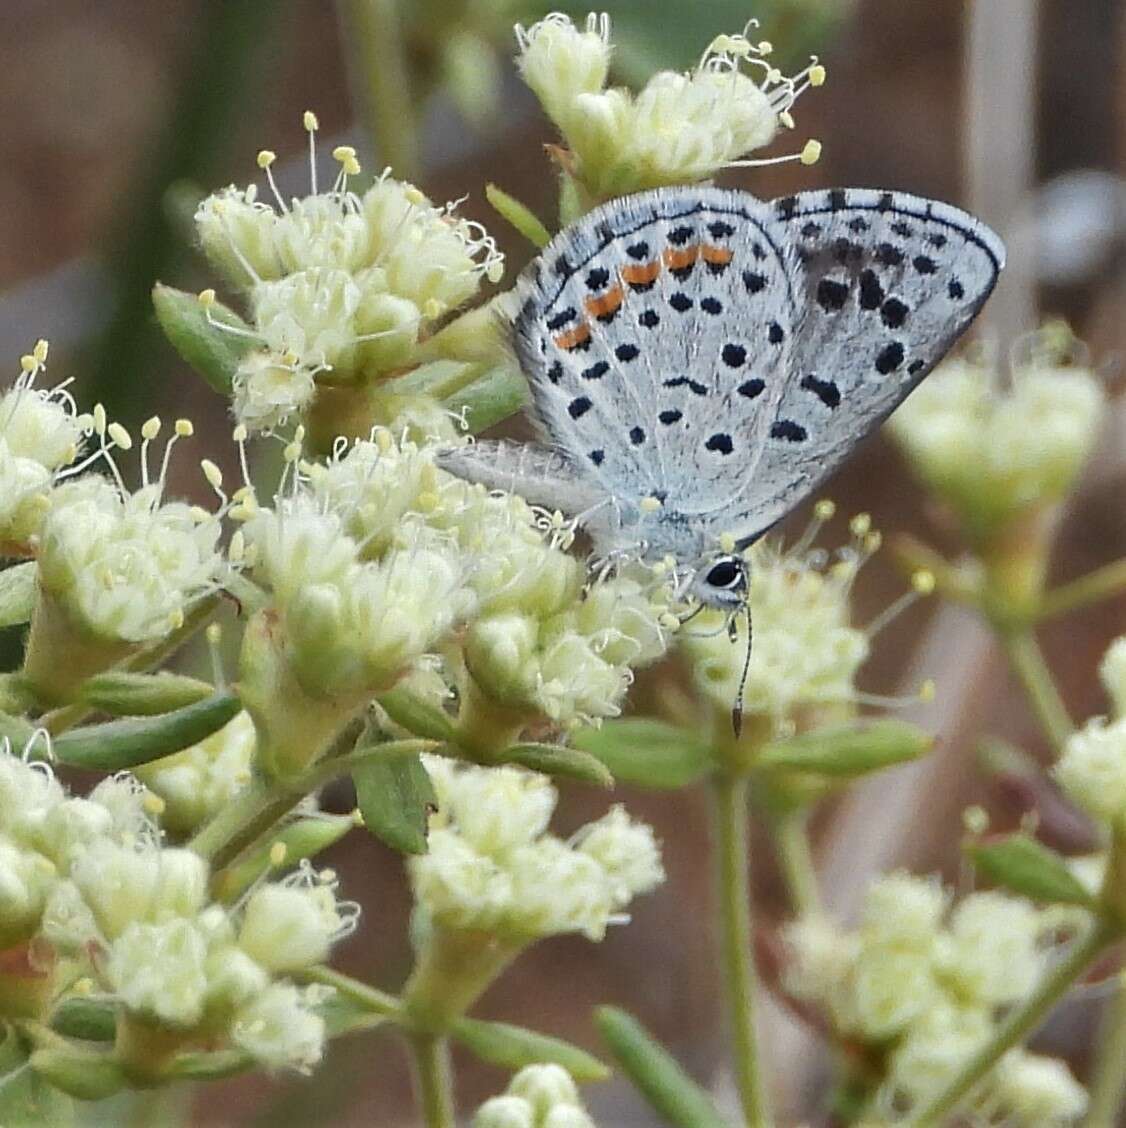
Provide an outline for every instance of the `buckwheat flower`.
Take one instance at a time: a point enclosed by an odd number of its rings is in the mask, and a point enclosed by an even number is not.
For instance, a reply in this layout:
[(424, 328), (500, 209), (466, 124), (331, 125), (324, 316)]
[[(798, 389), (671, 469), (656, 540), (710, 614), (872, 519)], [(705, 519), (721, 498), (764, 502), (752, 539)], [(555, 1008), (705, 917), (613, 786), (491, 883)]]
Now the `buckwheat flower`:
[(622, 700), (632, 680), (632, 674), (627, 667), (614, 665), (602, 659), (589, 639), (577, 633), (566, 630), (544, 641), (539, 658), (536, 687), (532, 696), (534, 704), (548, 717), (557, 722), (617, 715)]
[(203, 1015), (208, 983), (206, 973), (207, 939), (191, 919), (173, 919), (157, 924), (132, 922), (111, 942), (105, 964), (106, 978), (117, 996), (128, 1010), (173, 1026), (190, 1029), (198, 1024)]
[(925, 949), (901, 948), (888, 943), (867, 944), (863, 941), (853, 969), (849, 1016), (854, 1029), (870, 1040), (879, 1042), (898, 1035), (931, 1009), (942, 1002), (943, 994), (934, 976), (931, 953)]
[(314, 269), (341, 269), (352, 272), (358, 271), (370, 264), (370, 229), (359, 200), (350, 192), (331, 191), (292, 200), (284, 211), (277, 215), (273, 226), (272, 241), (283, 271), (288, 273)]
[(507, 1091), (528, 1101), (537, 1117), (542, 1118), (559, 1106), (579, 1107), (580, 1103), (578, 1089), (570, 1075), (562, 1066), (550, 1064), (524, 1066), (513, 1078), (508, 1087)]
[(826, 1003), (836, 1010), (835, 1001), (842, 993), (859, 951), (859, 939), (853, 934), (844, 932), (824, 916), (817, 914), (802, 917), (784, 926), (782, 935), (787, 955), (784, 982), (787, 990), (797, 998)]
[(110, 817), (112, 826), (106, 836), (127, 845), (157, 840), (158, 836), (148, 804), (150, 797), (146, 789), (136, 776), (128, 772), (119, 772), (100, 781), (89, 793), (88, 800), (104, 809)]
[(990, 1078), (986, 1106), (996, 1118), (1020, 1128), (1061, 1128), (1078, 1122), (1086, 1112), (1088, 1104), (1087, 1094), (1062, 1061), (1014, 1048), (1002, 1058)]
[(1066, 495), (1093, 449), (1106, 408), (1105, 391), (1096, 376), (1084, 366), (1062, 366), (1053, 354), (1049, 329), (1031, 338), (1030, 359), (1014, 367), (1007, 387), (995, 366), (959, 358), (946, 362), (914, 393), (888, 424), (920, 479), (956, 512), (972, 537), (981, 538), (1027, 510), (1050, 505)]
[(1099, 667), (1099, 677), (1112, 701), (1117, 717), (1126, 716), (1126, 637), (1121, 637), (1111, 643)]
[(77, 886), (70, 879), (56, 882), (50, 893), (43, 912), (41, 924), (41, 935), (60, 953), (66, 955), (76, 955), (87, 950), (88, 946), (99, 941), (101, 935), (97, 921)]
[[(455, 771), (443, 787), (445, 802), (439, 813), (456, 825), (461, 837), (481, 853), (496, 857), (504, 857), (518, 846), (532, 842), (546, 831), (557, 802), (557, 794), (548, 777), (520, 769), (502, 766), (488, 771)], [(428, 768), (441, 758), (427, 757)]]
[(315, 394), (315, 368), (266, 349), (249, 352), (240, 362), (232, 378), (233, 411), (236, 419), (251, 432), (270, 431), (285, 423), (292, 415), (302, 413), (311, 403)]
[(160, 486), (146, 486), (134, 493), (126, 493), (102, 478), (89, 477), (57, 487), (40, 535), (38, 559), (41, 586), (62, 607), (76, 626), (94, 636), (133, 644), (163, 637), (180, 624), (189, 605), (211, 589), (220, 567), (218, 520), (180, 502), (162, 502)]
[(302, 991), (289, 983), (275, 983), (237, 1011), (231, 1026), (231, 1042), (270, 1069), (290, 1067), (306, 1073), (321, 1060), (324, 1051), (325, 1021), (311, 1009), (309, 989)]
[(473, 1128), (594, 1128), (593, 1122), (583, 1108), (576, 1085), (568, 1072), (560, 1066), (551, 1064), (525, 1066), (514, 1076), (503, 1095), (492, 1098), (479, 1109), (473, 1121)]
[(73, 860), (91, 843), (98, 839), (107, 837), (114, 831), (114, 819), (105, 806), (86, 799), (70, 797), (55, 805), (45, 816), (35, 836), (37, 848), (65, 871)]
[(8, 741), (0, 741), (0, 824), (5, 834), (22, 843), (31, 844), (39, 840), (43, 823), (54, 809), (65, 799), (65, 793), (47, 764), (28, 762), (13, 753)]
[(297, 970), (322, 961), (326, 958), (334, 942), (354, 930), (359, 910), (355, 903), (338, 903), (335, 884), (299, 872), (295, 880), (263, 885), (254, 892), (246, 903), (238, 936), (238, 946), (261, 966), (273, 973)]
[(884, 1086), (884, 1093), (917, 1106), (924, 1103), (943, 1089), (978, 1047), (988, 1039), (993, 1030), (993, 1024), (988, 1014), (979, 1009), (955, 1007), (933, 999), (891, 1053), (888, 1060), (888, 1074)]
[(1094, 817), (1112, 823), (1121, 823), (1126, 816), (1126, 720), (1108, 721), (1104, 718), (1094, 718), (1068, 738), (1061, 757), (1053, 768), (1054, 777), (1072, 799)]
[(38, 929), (48, 898), (57, 878), (57, 871), (49, 860), (36, 852), (20, 848), (14, 843), (0, 836), (0, 951), (12, 947), (31, 938)]
[(1046, 957), (1038, 945), (1044, 926), (1036, 908), (1029, 902), (997, 892), (978, 892), (965, 897), (953, 910), (948, 927), (947, 942), (942, 951), (943, 978), (959, 997), (970, 1004), (986, 1007), (1007, 1005), (1029, 996), (1043, 973)]
[(175, 754), (136, 768), (135, 773), (147, 787), (165, 802), (160, 823), (165, 829), (177, 833), (188, 833), (234, 801), (251, 781), (255, 750), (255, 733), (252, 719), (242, 711), (228, 724), (201, 742)]
[(635, 895), (655, 888), (666, 879), (659, 848), (652, 827), (632, 820), (621, 804), (614, 806), (605, 816), (585, 827), (578, 838), (578, 849), (599, 863), (612, 885), (612, 897), (617, 904), (624, 907)]
[(930, 950), (942, 926), (942, 920), (949, 902), (948, 896), (938, 880), (918, 877), (902, 872), (880, 876), (871, 882), (865, 894), (862, 910), (861, 933), (866, 944), (893, 944), (913, 949)]
[(581, 95), (602, 92), (607, 80), (612, 49), (609, 40), (609, 18), (592, 13), (588, 16), (583, 30), (579, 30), (568, 17), (558, 13), (552, 13), (526, 30), (521, 24), (516, 26), (515, 33), (519, 49), (516, 61), (521, 77), (537, 96), (549, 116), (565, 132), (575, 110), (574, 102)]
[(472, 1122), (472, 1128), (537, 1128), (536, 1118), (530, 1104), (521, 1097), (503, 1095), (488, 1099), (478, 1110)]
[(248, 289), (256, 282), (279, 278), (285, 271), (275, 238), (277, 217), (272, 207), (259, 200), (256, 185), (241, 189), (232, 185), (202, 200), (197, 208), (194, 219), (201, 246), (210, 263), (220, 272), (228, 283), (240, 289)]
[[(851, 624), (849, 598), (860, 558), (853, 547), (844, 549), (834, 561), (824, 553), (786, 552), (771, 542), (759, 542), (751, 554), (749, 595), (754, 637), (744, 691), (744, 711), (782, 719), (800, 707), (847, 703), (855, 699), (854, 677), (869, 653), (869, 634)], [(702, 613), (678, 635), (679, 646), (688, 659), (697, 688), (726, 713), (738, 694), (746, 652), (745, 626), (737, 620), (738, 640), (733, 646), (718, 613)]]

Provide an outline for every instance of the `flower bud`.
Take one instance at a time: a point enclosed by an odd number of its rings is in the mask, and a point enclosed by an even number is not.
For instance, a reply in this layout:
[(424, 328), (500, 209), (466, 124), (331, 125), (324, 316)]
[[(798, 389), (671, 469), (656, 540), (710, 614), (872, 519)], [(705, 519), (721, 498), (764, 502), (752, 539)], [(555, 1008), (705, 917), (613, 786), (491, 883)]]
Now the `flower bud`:
[(285, 423), (291, 416), (305, 411), (312, 402), (316, 390), (312, 369), (300, 363), (292, 363), (285, 357), (269, 350), (257, 350), (246, 354), (239, 363), (232, 380), (233, 406), (235, 418), (251, 432), (270, 431)]
[(561, 1066), (553, 1064), (538, 1064), (524, 1067), (514, 1076), (508, 1087), (508, 1093), (521, 1097), (531, 1105), (537, 1118), (543, 1118), (558, 1105), (576, 1107), (580, 1102), (577, 1088), (569, 1073)]
[(256, 890), (247, 902), (238, 939), (239, 946), (262, 966), (273, 972), (293, 971), (323, 961), (329, 953), (332, 943), (341, 933), (346, 921), (338, 913), (335, 895), (327, 885), (314, 885), (307, 888), (268, 883)]
[(207, 952), (206, 940), (192, 920), (175, 919), (156, 924), (130, 923), (111, 944), (106, 965), (106, 975), (124, 1006), (129, 1010), (177, 1027), (192, 1028), (202, 1019), (207, 983), (205, 963)]
[(518, 24), (516, 31), (520, 51), (517, 57), (517, 65), (522, 78), (537, 96), (552, 120), (566, 133), (574, 111), (574, 102), (580, 95), (599, 93), (604, 87), (607, 79), (611, 52), (608, 20), (591, 16), (584, 31), (578, 30), (567, 16), (553, 13), (526, 30)]
[(479, 1109), (472, 1122), (472, 1128), (537, 1128), (537, 1122), (531, 1105), (521, 1097), (504, 1095), (488, 1099)]
[(515, 706), (526, 704), (535, 688), (536, 667), (535, 656), (538, 630), (535, 621), (521, 614), (511, 613), (479, 619), (471, 625), (465, 641), (465, 655), (467, 664), (482, 691), (497, 701)]
[(995, 1118), (1020, 1128), (1040, 1128), (1078, 1123), (1087, 1111), (1088, 1097), (1084, 1088), (1076, 1080), (1064, 1062), (1020, 1049), (1014, 1049), (1005, 1055), (998, 1064), (988, 1085), (987, 1105), (999, 1113)]
[(1074, 801), (1094, 817), (1111, 823), (1122, 824), (1126, 817), (1126, 720), (1108, 722), (1102, 718), (1094, 718), (1068, 738), (1062, 755), (1052, 770), (1056, 780)]
[(231, 1034), (233, 1043), (268, 1068), (291, 1067), (307, 1073), (320, 1061), (324, 1051), (325, 1033), (324, 1019), (309, 1009), (305, 996), (291, 984), (275, 983), (238, 1010), (232, 1023)]
[(38, 929), (48, 896), (56, 879), (56, 870), (49, 860), (34, 852), (22, 850), (9, 841), (0, 838), (0, 951), (29, 940)]
[(195, 224), (202, 248), (209, 261), (230, 284), (241, 289), (248, 289), (257, 281), (278, 278), (284, 272), (274, 242), (276, 215), (269, 206), (256, 200), (256, 188), (240, 190), (233, 185), (204, 199), (195, 212)]
[(613, 899), (617, 905), (624, 906), (637, 895), (654, 890), (665, 878), (660, 853), (652, 828), (631, 819), (621, 804), (614, 806), (605, 816), (584, 828), (578, 849), (600, 864), (611, 883)]

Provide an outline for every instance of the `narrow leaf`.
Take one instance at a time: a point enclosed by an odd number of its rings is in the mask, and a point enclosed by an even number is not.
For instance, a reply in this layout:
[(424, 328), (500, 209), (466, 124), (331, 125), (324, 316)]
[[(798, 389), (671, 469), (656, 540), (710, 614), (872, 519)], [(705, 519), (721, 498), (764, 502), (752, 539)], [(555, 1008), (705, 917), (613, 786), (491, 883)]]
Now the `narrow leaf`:
[(1079, 905), (1093, 910), (1096, 900), (1069, 869), (1064, 858), (1040, 842), (1022, 832), (995, 841), (971, 844), (966, 849), (976, 869), (994, 883), (1039, 901)]
[(707, 1093), (691, 1079), (665, 1049), (659, 1045), (635, 1019), (624, 1011), (611, 1007), (599, 1007), (595, 1014), (596, 1023), (613, 1056), (623, 1071), (655, 1110), (676, 1128), (727, 1128)]
[(213, 694), (215, 688), (208, 683), (191, 677), (165, 672), (154, 674), (135, 673), (122, 670), (112, 670), (94, 676), (83, 683), (79, 690), (79, 699), (84, 703), (103, 712), (116, 716), (148, 716), (164, 714), (204, 700)]
[(393, 721), (417, 736), (449, 743), (455, 739), (456, 731), (453, 721), (446, 712), (403, 687), (397, 687), (379, 696), (378, 701)]
[(870, 722), (859, 722), (816, 730), (769, 743), (757, 757), (756, 767), (806, 772), (834, 778), (851, 778), (920, 757), (931, 748), (934, 738), (916, 726), (895, 719)]
[(614, 783), (613, 775), (599, 759), (586, 752), (562, 745), (538, 743), (524, 743), (505, 748), (503, 759), (497, 763), (514, 763), (547, 775), (572, 779), (610, 789)]
[(127, 1080), (109, 1050), (93, 1050), (50, 1047), (33, 1051), (29, 1063), (36, 1074), (67, 1095), (83, 1100), (100, 1100), (112, 1095), (125, 1086)]
[(33, 561), (12, 565), (0, 572), (0, 628), (15, 626), (28, 622), (34, 609), (37, 592), (37, 564)]
[(571, 737), (572, 746), (593, 755), (607, 767), (615, 778), (653, 789), (678, 789), (689, 785), (704, 777), (711, 770), (713, 762), (709, 745), (687, 731), (657, 720), (640, 718), (605, 722), (601, 727), (581, 729)]
[(547, 228), (526, 205), (494, 184), (488, 183), (485, 190), (487, 200), (498, 213), (537, 248), (542, 249), (551, 241), (551, 235)]
[(106, 771), (114, 771), (131, 768), (182, 750), (206, 738), (227, 724), (241, 709), (239, 698), (234, 693), (221, 692), (195, 704), (156, 717), (122, 720), (70, 730), (54, 739), (53, 749), (56, 760), (69, 765)]
[(0, 1124), (14, 1128), (33, 1125), (37, 1128), (68, 1128), (76, 1122), (72, 1099), (28, 1067), (28, 1047), (11, 1025), (0, 1031)]
[(356, 789), (358, 806), (368, 830), (388, 845), (402, 853), (421, 854), (427, 851), (427, 826), (429, 813), (436, 803), (436, 796), (431, 782), (419, 755), (375, 761), (353, 770), (352, 775)]
[[(223, 395), (230, 395), (235, 372), (244, 356), (264, 343), (252, 335), (254, 330), (230, 308), (216, 301), (206, 308), (197, 295), (158, 283), (153, 288), (153, 302), (157, 318), (168, 340), (184, 360), (203, 377), (213, 389)], [(230, 326), (232, 330), (225, 330), (212, 322)]]
[(549, 1063), (561, 1065), (580, 1083), (602, 1081), (609, 1077), (610, 1071), (604, 1063), (584, 1050), (566, 1041), (510, 1024), (462, 1018), (450, 1030), (453, 1037), (483, 1061), (514, 1072), (530, 1064)]

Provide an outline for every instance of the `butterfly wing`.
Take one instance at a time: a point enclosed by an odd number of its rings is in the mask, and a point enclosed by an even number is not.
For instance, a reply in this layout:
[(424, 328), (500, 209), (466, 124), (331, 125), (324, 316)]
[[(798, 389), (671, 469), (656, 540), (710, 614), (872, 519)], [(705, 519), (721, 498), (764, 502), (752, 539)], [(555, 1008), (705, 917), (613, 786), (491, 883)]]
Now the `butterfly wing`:
[(745, 543), (754, 539), (808, 496), (938, 363), (975, 318), (994, 286), (1004, 262), (1004, 244), (986, 225), (950, 205), (906, 194), (873, 190), (839, 189), (782, 198), (771, 204), (784, 239), (797, 258), (792, 284), (800, 305), (786, 383), (752, 482), (709, 520), (715, 531), (731, 531)]
[[(513, 339), (529, 381), (535, 417), (554, 445), (564, 450), (572, 464), (614, 503), (617, 539), (645, 542), (651, 550), (685, 556), (697, 551), (702, 516), (721, 507), (739, 483), (750, 479), (780, 402), (799, 302), (794, 291), (795, 270), (778, 238), (779, 225), (772, 206), (743, 193), (699, 187), (659, 190), (617, 200), (594, 210), (559, 235), (529, 269), (518, 287)], [(661, 500), (660, 512), (646, 515), (637, 504), (649, 496)]]

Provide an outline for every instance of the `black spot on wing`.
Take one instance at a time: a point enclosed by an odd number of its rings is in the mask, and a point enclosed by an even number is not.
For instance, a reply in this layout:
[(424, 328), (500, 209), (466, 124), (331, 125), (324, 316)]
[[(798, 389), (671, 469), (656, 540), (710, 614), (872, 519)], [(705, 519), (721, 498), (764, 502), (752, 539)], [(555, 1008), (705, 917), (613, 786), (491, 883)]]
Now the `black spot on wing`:
[(596, 267), (587, 273), (586, 282), (587, 288), (592, 291), (597, 291), (603, 289), (609, 281), (610, 275), (608, 270), (602, 267)]
[(707, 440), (705, 444), (706, 449), (725, 455), (731, 454), (733, 450), (733, 443), (730, 435), (723, 433), (717, 433), (710, 436)]
[(551, 331), (555, 331), (562, 328), (577, 317), (577, 311), (572, 307), (566, 307), (547, 321), (547, 328)]
[(914, 360), (908, 367), (908, 373), (911, 375), (917, 375), (925, 366), (925, 362), (922, 360)]
[(849, 291), (847, 284), (828, 278), (824, 278), (819, 281), (816, 292), (816, 298), (819, 304), (825, 312), (837, 312), (843, 308), (847, 299)]
[(660, 317), (655, 311), (650, 309), (642, 312), (638, 318), (638, 323), (643, 327), (652, 329), (660, 324)]
[(568, 405), (568, 412), (573, 419), (578, 419), (588, 412), (592, 406), (592, 401), (587, 397), (581, 396), (572, 400)]
[(628, 343), (624, 343), (617, 346), (615, 350), (615, 354), (618, 360), (625, 362), (633, 361), (639, 354), (640, 350), (636, 345)]
[(885, 212), (889, 210), (893, 210), (896, 206), (893, 193), (885, 192), (879, 196), (876, 206), (876, 211)]
[(629, 433), (630, 440), (633, 445), (640, 445), (645, 442), (646, 434), (644, 430), (639, 426), (634, 426)]
[(848, 225), (849, 230), (857, 234), (865, 232), (869, 230), (870, 224), (863, 217), (857, 216), (850, 221)]
[(709, 224), (707, 229), (709, 233), (713, 238), (720, 239), (728, 237), (734, 233), (735, 229), (732, 225), (724, 221), (720, 220)]
[(678, 312), (684, 313), (691, 309), (694, 303), (690, 297), (683, 292), (679, 291), (670, 296), (669, 301), (669, 305)]
[(812, 392), (825, 406), (834, 410), (841, 402), (840, 390), (834, 381), (820, 379), (813, 374), (808, 374), (800, 381), (800, 388)]
[(731, 343), (724, 345), (721, 354), (723, 362), (730, 367), (740, 367), (746, 362), (747, 351), (743, 346)]
[(737, 390), (739, 394), (749, 399), (753, 399), (760, 395), (765, 389), (765, 384), (763, 380), (759, 378), (752, 378), (739, 386)]
[(861, 272), (860, 279), (859, 298), (861, 308), (868, 311), (878, 309), (884, 299), (884, 291), (878, 277), (874, 271), (868, 269)]
[(809, 221), (804, 224), (800, 230), (800, 234), (806, 238), (817, 238), (822, 232), (822, 226), (815, 222)]
[(835, 211), (843, 210), (848, 207), (848, 201), (847, 192), (843, 189), (833, 189), (829, 191), (827, 199), (830, 210)]
[(768, 329), (768, 339), (771, 344), (780, 344), (784, 340), (785, 334), (781, 325), (777, 322), (772, 322)]
[(548, 380), (553, 384), (558, 384), (562, 377), (564, 372), (563, 366), (560, 361), (556, 360), (550, 366), (547, 371)]
[(899, 220), (891, 225), (890, 230), (895, 234), (906, 239), (912, 237), (914, 233), (913, 228), (903, 220)]
[(778, 216), (784, 220), (790, 220), (796, 212), (798, 207), (798, 201), (797, 197), (791, 195), (777, 200), (775, 205)]
[(591, 462), (596, 466), (601, 465), (605, 457), (604, 450), (592, 450), (589, 455)]
[(938, 266), (935, 260), (925, 255), (918, 255), (913, 260), (913, 264), (917, 272), (922, 275), (928, 275), (933, 274), (937, 271)]
[(632, 244), (626, 248), (626, 252), (629, 257), (637, 261), (645, 261), (651, 258), (650, 245), (646, 242), (642, 241)]
[(889, 328), (896, 329), (902, 326), (909, 312), (909, 307), (897, 297), (890, 297), (883, 304), (881, 308), (881, 316), (884, 324)]
[(902, 251), (890, 243), (885, 242), (878, 245), (874, 256), (876, 261), (882, 265), (889, 266), (897, 266), (903, 263), (904, 256)]
[(675, 246), (683, 246), (693, 239), (695, 232), (691, 226), (678, 226), (670, 231), (667, 236), (668, 242)]
[(700, 304), (700, 308), (709, 315), (716, 316), (722, 313), (723, 307), (720, 301), (713, 297), (709, 296), (701, 300)]
[(745, 271), (742, 276), (745, 287), (749, 294), (756, 294), (762, 291), (766, 287), (768, 279), (761, 273), (749, 271)]
[(965, 294), (964, 288), (961, 282), (956, 277), (948, 283), (948, 293), (951, 299), (956, 300), (961, 300)]
[(698, 396), (704, 396), (708, 394), (708, 390), (707, 386), (689, 377), (682, 376), (663, 380), (663, 386), (669, 388), (688, 387), (692, 393)]
[(772, 425), (770, 434), (771, 438), (792, 442), (803, 442), (807, 437), (807, 432), (803, 427), (791, 420), (778, 420)]
[(887, 375), (893, 372), (902, 364), (905, 354), (904, 346), (898, 342), (891, 342), (882, 348), (876, 357), (875, 366), (877, 371), (882, 375)]
[(609, 370), (609, 364), (605, 361), (597, 361), (582, 371), (581, 375), (584, 380), (597, 380), (602, 378)]
[(669, 409), (659, 413), (658, 418), (661, 423), (667, 426), (674, 424), (682, 418), (682, 412), (676, 409)]

